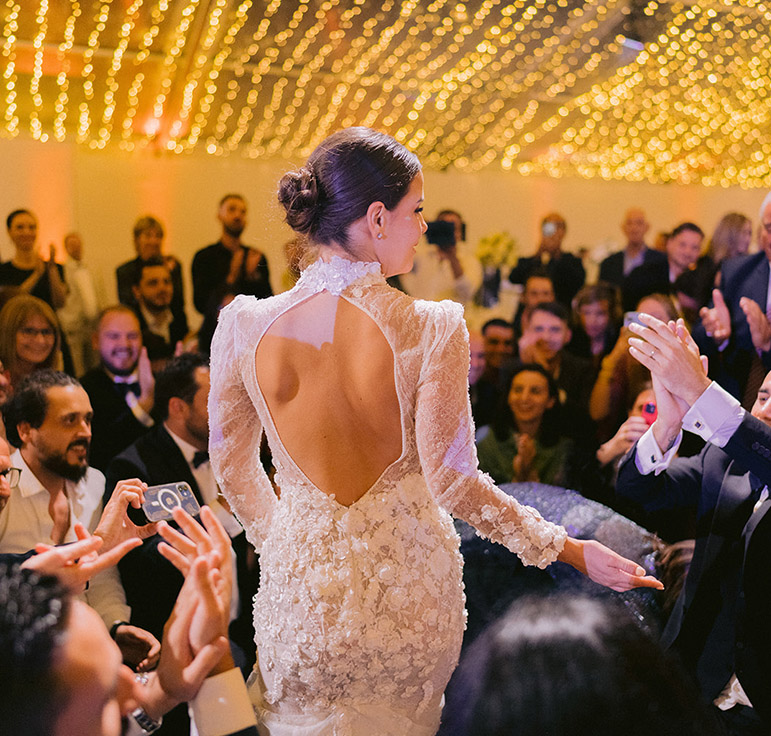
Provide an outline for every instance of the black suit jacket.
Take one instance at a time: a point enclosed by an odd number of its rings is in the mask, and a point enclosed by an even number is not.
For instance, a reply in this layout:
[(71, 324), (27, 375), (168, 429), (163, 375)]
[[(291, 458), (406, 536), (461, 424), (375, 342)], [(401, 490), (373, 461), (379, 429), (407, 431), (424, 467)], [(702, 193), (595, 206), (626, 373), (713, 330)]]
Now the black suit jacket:
[[(610, 283), (622, 288), (625, 276), (624, 271), (624, 251), (618, 251), (606, 257), (600, 264), (599, 277), (599, 281)], [(643, 260), (640, 265), (666, 260), (666, 255), (662, 252), (646, 248), (643, 254)]]
[(572, 299), (584, 284), (585, 280), (585, 272), (581, 259), (571, 253), (564, 252), (552, 259), (544, 266), (539, 255), (529, 257), (519, 258), (517, 264), (510, 272), (509, 279), (514, 284), (525, 284), (530, 275), (534, 272), (544, 268), (552, 280), (556, 300), (570, 308)]
[(647, 262), (632, 270), (623, 280), (621, 289), (622, 293), (622, 304), (624, 311), (635, 311), (640, 300), (646, 296), (656, 293), (668, 294), (672, 292), (672, 286), (669, 280), (669, 266), (668, 259), (664, 258)]
[(172, 313), (173, 318), (169, 326), (170, 341), (166, 342), (164, 338), (148, 329), (147, 322), (138, 306), (135, 310), (141, 327), (143, 345), (147, 350), (149, 359), (153, 361), (169, 359), (174, 356), (177, 343), (188, 335), (188, 325), (185, 313), (179, 314)]
[[(717, 382), (736, 397), (742, 399), (753, 356), (755, 352), (746, 318), (739, 304), (741, 298), (745, 296), (755, 301), (765, 312), (769, 279), (769, 262), (764, 252), (742, 256), (724, 260), (721, 267), (720, 289), (731, 316), (731, 335), (727, 347), (721, 352), (712, 338), (707, 335), (701, 322), (694, 328), (693, 336), (703, 354), (709, 358), (710, 374)], [(771, 351), (759, 355), (766, 371), (771, 370)]]
[(106, 372), (100, 367), (88, 371), (80, 380), (90, 399), (93, 412), (90, 460), (91, 465), (104, 472), (112, 459), (132, 442), (147, 432), (148, 428), (135, 417), (125, 400), (123, 395)]
[(635, 463), (636, 445), (623, 460), (619, 469), (617, 493), (640, 503), (649, 511), (687, 506), (696, 507), (698, 528), (694, 556), (683, 589), (662, 635), (662, 643), (677, 650), (698, 681), (704, 696), (711, 701), (719, 694), (734, 672), (760, 715), (771, 725), (771, 671), (768, 665), (771, 648), (766, 632), (758, 630), (758, 621), (767, 629), (767, 603), (771, 588), (768, 564), (771, 541), (771, 526), (766, 519), (769, 501), (754, 515), (750, 471), (763, 483), (771, 485), (771, 429), (748, 414), (723, 450), (709, 443), (698, 456), (675, 459), (665, 473), (640, 475)]
[[(163, 540), (157, 535), (143, 542), (142, 546), (128, 553), (118, 564), (127, 600), (132, 609), (132, 623), (150, 631), (160, 639), (164, 625), (172, 610), (183, 581), (181, 573), (158, 552), (157, 546)], [(136, 477), (150, 485), (184, 480), (189, 484), (200, 504), (204, 504), (198, 485), (182, 452), (163, 425), (159, 424), (129, 446), (109, 464), (106, 474), (105, 503), (119, 480)], [(255, 652), (251, 602), (257, 588), (257, 575), (249, 573), (247, 566), (248, 544), (242, 532), (232, 540), (236, 555), (241, 614), (231, 625), (231, 637), (243, 651), (247, 659), (253, 658)]]

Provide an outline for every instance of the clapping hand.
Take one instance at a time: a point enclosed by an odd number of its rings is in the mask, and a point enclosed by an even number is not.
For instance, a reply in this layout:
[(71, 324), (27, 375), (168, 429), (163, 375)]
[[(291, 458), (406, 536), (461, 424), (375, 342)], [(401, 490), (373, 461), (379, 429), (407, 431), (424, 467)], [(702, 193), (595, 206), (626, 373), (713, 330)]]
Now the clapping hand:
[(765, 352), (771, 350), (771, 325), (766, 315), (758, 304), (753, 300), (747, 297), (740, 298), (740, 306), (746, 317), (753, 345), (758, 350)]
[(722, 294), (719, 289), (714, 289), (712, 293), (713, 299), (713, 308), (703, 307), (699, 313), (702, 323), (707, 335), (711, 337), (719, 344), (730, 338), (731, 332), (731, 320), (730, 313), (726, 305)]

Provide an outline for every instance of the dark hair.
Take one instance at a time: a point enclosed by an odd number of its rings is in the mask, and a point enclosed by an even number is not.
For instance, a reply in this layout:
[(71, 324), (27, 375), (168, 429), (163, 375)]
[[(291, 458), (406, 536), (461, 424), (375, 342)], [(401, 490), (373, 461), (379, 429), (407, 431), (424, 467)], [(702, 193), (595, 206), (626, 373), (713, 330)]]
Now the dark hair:
[(607, 301), (610, 320), (610, 326), (620, 322), (621, 316), (621, 301), (619, 288), (615, 285), (601, 281), (595, 284), (582, 287), (572, 301), (572, 307), (574, 314), (574, 321), (576, 325), (580, 325), (579, 312), (582, 306), (598, 303), (602, 301)]
[(525, 280), (525, 286), (531, 279), (536, 278), (543, 279), (547, 279), (551, 282), (553, 287), (553, 279), (544, 266), (539, 266), (529, 274)]
[(560, 406), (559, 389), (553, 377), (542, 365), (535, 363), (519, 363), (502, 383), (506, 388), (501, 395), (490, 426), (497, 439), (501, 441), (506, 441), (517, 428), (516, 421), (508, 401), (508, 397), (515, 378), (523, 372), (533, 372), (542, 375), (547, 383), (549, 397), (555, 400), (554, 406), (545, 411), (538, 434), (538, 441), (545, 446), (553, 446), (559, 440), (560, 434), (559, 420)]
[(134, 279), (132, 285), (137, 287), (141, 282), (144, 270), (151, 267), (163, 267), (170, 271), (166, 262), (161, 256), (152, 256), (151, 258), (140, 262), (138, 267), (134, 271)]
[(218, 204), (218, 208), (222, 206), (227, 200), (232, 199), (237, 199), (241, 201), (246, 205), (246, 200), (242, 195), (235, 193), (228, 193), (222, 197)]
[(544, 312), (556, 317), (562, 321), (567, 325), (569, 325), (570, 321), (568, 310), (565, 306), (558, 302), (554, 301), (555, 302), (543, 302), (536, 305), (531, 311), (531, 321), (533, 315), (537, 312)]
[(463, 223), (463, 218), (461, 214), (455, 210), (451, 209), (443, 209), (437, 213), (436, 219), (439, 219), (446, 216), (454, 216), (458, 218)]
[(168, 416), (168, 407), (170, 399), (174, 397), (181, 398), (186, 404), (191, 404), (198, 389), (198, 385), (195, 379), (195, 372), (197, 368), (208, 367), (208, 361), (204, 356), (198, 353), (183, 353), (169, 361), (166, 365), (157, 375), (155, 379), (155, 400), (153, 413), (158, 421), (164, 421)]
[(514, 326), (509, 322), (503, 319), (499, 318), (492, 318), (484, 323), (481, 330), (483, 337), (489, 327), (501, 327), (509, 329), (514, 330)]
[(76, 379), (63, 372), (46, 369), (42, 369), (34, 372), (25, 378), (14, 392), (13, 396), (2, 407), (3, 419), (10, 444), (18, 448), (22, 444), (17, 428), (20, 423), (27, 422), (33, 428), (39, 428), (45, 420), (48, 408), (48, 390), (54, 387), (63, 386), (82, 386)]
[(33, 213), (26, 209), (15, 209), (7, 216), (6, 221), (7, 229), (10, 230), (12, 223), (16, 216), (23, 214), (27, 214), (34, 219), (36, 219)]
[(57, 684), (54, 674), (54, 659), (65, 632), (71, 607), (71, 594), (55, 577), (43, 576), (14, 564), (10, 565), (0, 562), (0, 716), (3, 732), (33, 736), (48, 736), (53, 733), (56, 716), (66, 695)]
[(669, 239), (673, 238), (685, 231), (691, 231), (699, 234), (703, 239), (704, 233), (701, 228), (697, 225), (691, 222), (683, 222), (672, 230), (672, 232), (668, 235)]
[(278, 198), (286, 213), (286, 221), (293, 230), (307, 236), (315, 244), (328, 245), (334, 242), (344, 248), (349, 245), (348, 230), (350, 225), (366, 215), (368, 207), (375, 201), (381, 201), (388, 210), (393, 210), (401, 200), (421, 167), (417, 156), (390, 136), (364, 127), (351, 127), (332, 134), (315, 149), (305, 166), (298, 170), (285, 174), (279, 182)]
[(461, 736), (601, 736), (624, 734), (628, 736), (707, 736), (716, 733), (715, 722), (680, 667), (638, 625), (627, 610), (613, 600), (565, 594), (544, 597), (530, 596), (518, 599), (505, 614), (466, 651), (454, 679), (461, 702), (450, 693), (447, 709), (457, 722), (452, 724), (452, 733)]
[(162, 224), (158, 219), (151, 215), (146, 215), (139, 218), (135, 223), (133, 227), (133, 236), (135, 241), (141, 233), (150, 230), (157, 230), (163, 238), (165, 232)]

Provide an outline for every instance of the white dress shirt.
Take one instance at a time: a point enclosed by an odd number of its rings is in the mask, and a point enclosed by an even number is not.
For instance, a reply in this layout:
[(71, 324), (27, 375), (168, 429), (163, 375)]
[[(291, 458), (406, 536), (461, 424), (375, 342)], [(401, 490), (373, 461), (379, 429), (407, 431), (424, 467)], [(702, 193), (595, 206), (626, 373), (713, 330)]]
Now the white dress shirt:
[[(50, 494), (25, 463), (20, 450), (16, 450), (11, 457), (11, 465), (22, 470), (18, 485), (11, 490), (11, 495), (0, 516), (0, 552), (22, 554), (32, 549), (38, 542), (53, 545), (53, 520), (49, 512)], [(74, 523), (81, 522), (90, 533), (95, 530), (102, 514), (102, 498), (105, 488), (105, 478), (101, 472), (90, 467), (81, 482), (64, 481), (69, 507), (70, 524), (63, 541), (67, 543), (78, 541), (73, 529)], [(130, 621), (131, 608), (127, 605), (117, 569), (112, 567), (92, 577), (87, 591), (81, 596), (84, 601), (98, 612), (108, 627), (117, 621)]]

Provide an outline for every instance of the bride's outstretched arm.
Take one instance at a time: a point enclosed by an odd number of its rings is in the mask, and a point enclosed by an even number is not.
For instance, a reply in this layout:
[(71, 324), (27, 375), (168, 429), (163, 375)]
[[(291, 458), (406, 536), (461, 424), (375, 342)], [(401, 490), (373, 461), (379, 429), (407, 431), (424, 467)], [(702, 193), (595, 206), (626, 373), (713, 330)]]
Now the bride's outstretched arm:
[(574, 566), (599, 583), (618, 590), (644, 585), (661, 586), (655, 579), (641, 577), (645, 573), (636, 564), (623, 558), (597, 542), (568, 539), (565, 529), (543, 519), (538, 511), (522, 504), (498, 489), (490, 478), (478, 469), (467, 382), (469, 359), (468, 337), (462, 313), (444, 313), (445, 322), (437, 324), (430, 351), (426, 358), (419, 384), (416, 411), (416, 435), (422, 465), (429, 489), (439, 504), (456, 516), (472, 524), (482, 535), (502, 544), (518, 555), (525, 564), (543, 567), (558, 559)]

